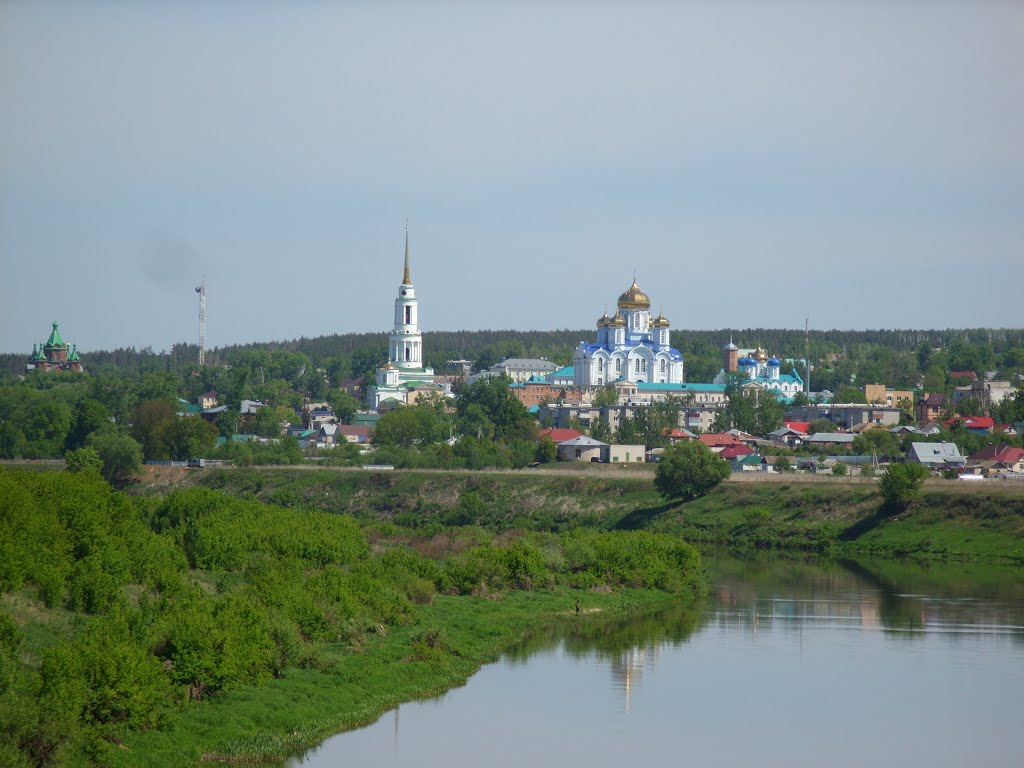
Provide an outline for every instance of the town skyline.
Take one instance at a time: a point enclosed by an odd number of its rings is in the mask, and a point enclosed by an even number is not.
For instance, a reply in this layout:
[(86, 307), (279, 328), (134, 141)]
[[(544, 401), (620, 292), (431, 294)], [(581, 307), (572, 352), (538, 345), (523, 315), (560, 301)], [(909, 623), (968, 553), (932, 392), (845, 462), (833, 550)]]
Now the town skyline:
[(0, 352), (26, 355), (55, 320), (82, 351), (195, 343), (199, 331), (195, 286), (207, 276), (207, 347), (350, 333), (387, 333), (395, 287), (400, 283), (405, 220), (410, 221), (412, 270), (423, 307), (423, 330), (590, 328), (634, 276), (677, 329), (765, 327), (822, 329), (1020, 327), (1021, 243), (1024, 239), (1024, 95), (1019, 74), (1024, 8), (998, 3), (899, 4), (745, 5), (662, 4), (540, 7), (253, 5), (186, 6), (99, 3), (4, 3), (0, 18)]

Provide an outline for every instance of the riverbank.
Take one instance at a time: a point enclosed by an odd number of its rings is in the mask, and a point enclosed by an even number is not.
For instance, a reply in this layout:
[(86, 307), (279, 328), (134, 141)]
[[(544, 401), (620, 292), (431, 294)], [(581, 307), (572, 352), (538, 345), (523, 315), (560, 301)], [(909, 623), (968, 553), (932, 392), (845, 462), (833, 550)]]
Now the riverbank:
[(472, 523), (500, 530), (514, 529), (560, 531), (578, 528), (647, 530), (680, 536), (696, 544), (747, 550), (811, 552), (828, 556), (846, 555), (944, 560), (951, 559), (1024, 565), (1024, 486), (1002, 483), (972, 484), (938, 480), (927, 482), (919, 498), (907, 510), (894, 514), (885, 508), (876, 483), (858, 478), (807, 482), (803, 479), (724, 483), (705, 497), (685, 504), (667, 503), (657, 494), (649, 477), (610, 477), (602, 475), (538, 475), (530, 473), (400, 472), (344, 472), (256, 468), (206, 471), (187, 476), (187, 483), (223, 490), (229, 494), (294, 507), (349, 514), (366, 521), (387, 521), (422, 531)]
[[(189, 768), (199, 764), (276, 763), (312, 748), (329, 736), (368, 724), (401, 703), (434, 697), (463, 684), (481, 667), (532, 634), (564, 622), (599, 624), (662, 607), (680, 600), (663, 593), (631, 590), (613, 594), (564, 590), (547, 593), (512, 592), (489, 599), (438, 596), (432, 605), (419, 607), (414, 622), (376, 634), (358, 654), (341, 645), (328, 649), (325, 663), (319, 669), (294, 669), (265, 685), (228, 692), (176, 716), (171, 729), (140, 732), (129, 738), (111, 758), (113, 767)], [(582, 619), (574, 613), (577, 599), (581, 605)]]

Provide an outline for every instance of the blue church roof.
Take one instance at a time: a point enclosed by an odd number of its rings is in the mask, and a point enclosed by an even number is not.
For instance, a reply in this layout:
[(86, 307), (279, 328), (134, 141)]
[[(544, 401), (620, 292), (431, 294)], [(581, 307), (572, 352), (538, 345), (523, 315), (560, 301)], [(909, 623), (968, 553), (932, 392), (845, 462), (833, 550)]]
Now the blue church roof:
[(777, 367), (780, 365), (780, 361), (776, 358), (772, 357), (767, 362), (768, 366), (773, 367)]

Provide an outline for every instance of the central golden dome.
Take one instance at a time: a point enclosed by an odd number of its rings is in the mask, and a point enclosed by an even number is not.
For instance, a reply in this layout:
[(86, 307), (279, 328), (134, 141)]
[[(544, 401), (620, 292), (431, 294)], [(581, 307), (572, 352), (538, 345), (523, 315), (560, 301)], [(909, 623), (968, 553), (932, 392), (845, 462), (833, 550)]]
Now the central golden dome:
[(754, 355), (755, 359), (762, 363), (768, 360), (768, 356), (765, 350), (759, 346), (756, 351)]
[(619, 297), (617, 305), (619, 309), (629, 309), (633, 310), (650, 308), (650, 298), (638, 287), (635, 278), (630, 288)]

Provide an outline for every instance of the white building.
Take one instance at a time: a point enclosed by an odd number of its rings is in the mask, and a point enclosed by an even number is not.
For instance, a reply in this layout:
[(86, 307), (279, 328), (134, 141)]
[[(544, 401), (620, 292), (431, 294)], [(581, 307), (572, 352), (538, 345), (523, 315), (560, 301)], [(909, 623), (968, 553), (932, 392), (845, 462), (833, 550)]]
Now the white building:
[(634, 280), (630, 288), (619, 297), (615, 315), (610, 317), (605, 313), (597, 322), (597, 343), (581, 342), (573, 354), (574, 385), (578, 387), (602, 386), (620, 380), (635, 382), (682, 383), (684, 379), (684, 363), (682, 353), (669, 346), (669, 322), (662, 314), (651, 320), (650, 301)]
[(373, 410), (409, 402), (409, 391), (420, 386), (433, 383), (434, 372), (432, 368), (424, 368), (423, 363), (422, 335), (419, 326), (418, 303), (410, 275), (408, 226), (406, 230), (404, 267), (403, 277), (394, 306), (394, 327), (389, 337), (388, 352), (388, 362), (377, 371), (375, 384), (368, 389), (368, 403)]
[(781, 361), (775, 357), (771, 357), (760, 347), (741, 356), (736, 355), (739, 351), (731, 341), (723, 350), (726, 358), (726, 366), (713, 381), (718, 384), (725, 384), (728, 380), (728, 372), (731, 367), (729, 363), (730, 353), (736, 358), (736, 370), (739, 375), (761, 386), (787, 401), (806, 388), (795, 366), (790, 374), (781, 374)]

